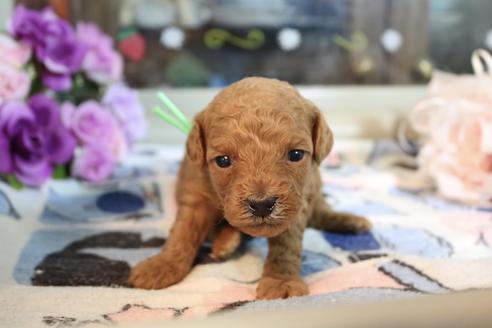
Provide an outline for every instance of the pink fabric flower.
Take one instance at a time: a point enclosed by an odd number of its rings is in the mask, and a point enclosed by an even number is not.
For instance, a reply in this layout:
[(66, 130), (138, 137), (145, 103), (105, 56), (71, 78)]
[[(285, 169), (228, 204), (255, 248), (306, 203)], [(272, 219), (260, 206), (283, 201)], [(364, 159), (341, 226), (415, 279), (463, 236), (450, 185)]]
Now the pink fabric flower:
[(0, 61), (0, 105), (8, 100), (19, 100), (23, 98), (28, 94), (30, 87), (31, 83), (31, 79), (29, 75), (25, 72), (14, 67), (6, 65)]
[(415, 107), (411, 114), (410, 119), (416, 131), (426, 136), (426, 140), (419, 154), (418, 160), (421, 169), (434, 179), (438, 190), (444, 197), (475, 205), (492, 205), (492, 77), (484, 76), (479, 77), (463, 76), (455, 76), (438, 72), (434, 76), (430, 86), (430, 96)]
[(0, 34), (0, 63), (16, 68), (21, 68), (29, 59), (31, 55), (31, 49), (28, 45), (24, 44), (18, 43), (6, 35)]
[(105, 146), (107, 150), (111, 153), (111, 156), (117, 160), (123, 160), (126, 156), (128, 146), (122, 129), (115, 118), (109, 110), (101, 104), (94, 101), (87, 101), (76, 107), (70, 103), (63, 103), (61, 116), (63, 124), (70, 128), (78, 139), (80, 144), (85, 145), (101, 144)]
[(122, 130), (120, 128), (115, 130), (110, 143), (108, 144), (110, 149), (110, 150), (115, 158), (119, 161), (121, 161), (125, 159), (128, 153), (128, 150), (129, 146)]
[(28, 73), (22, 70), (22, 66), (29, 60), (31, 54), (30, 47), (26, 45), (18, 43), (9, 37), (5, 35), (0, 34), (0, 105), (6, 101), (11, 100), (18, 100), (24, 98), (27, 94), (30, 88), (31, 78)]
[(117, 129), (117, 123), (113, 116), (100, 104), (95, 101), (90, 100), (82, 103), (73, 113), (70, 125), (74, 133), (83, 144), (104, 143), (111, 139), (114, 134), (114, 130)]
[(115, 116), (124, 131), (127, 140), (130, 145), (144, 136), (147, 126), (144, 111), (139, 99), (138, 94), (135, 90), (133, 90), (123, 84), (115, 84), (109, 87), (103, 97), (102, 103), (108, 107)]
[(71, 129), (72, 125), (72, 121), (76, 110), (76, 106), (69, 102), (64, 102), (61, 106), (61, 120), (64, 126)]
[(85, 146), (75, 159), (72, 170), (74, 176), (79, 177), (91, 182), (100, 182), (110, 176), (114, 169), (116, 164), (116, 161), (109, 148), (108, 148), (103, 144), (96, 143)]

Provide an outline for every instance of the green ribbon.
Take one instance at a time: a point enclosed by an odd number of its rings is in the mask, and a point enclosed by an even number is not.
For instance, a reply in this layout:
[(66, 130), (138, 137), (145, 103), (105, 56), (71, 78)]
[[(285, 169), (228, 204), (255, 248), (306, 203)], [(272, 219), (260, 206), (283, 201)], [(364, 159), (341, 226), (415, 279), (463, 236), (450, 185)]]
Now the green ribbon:
[(158, 98), (162, 101), (165, 106), (174, 116), (167, 113), (161, 108), (158, 106), (154, 106), (153, 110), (155, 114), (167, 123), (177, 128), (184, 133), (187, 134), (191, 131), (191, 124), (181, 110), (162, 92), (157, 93)]

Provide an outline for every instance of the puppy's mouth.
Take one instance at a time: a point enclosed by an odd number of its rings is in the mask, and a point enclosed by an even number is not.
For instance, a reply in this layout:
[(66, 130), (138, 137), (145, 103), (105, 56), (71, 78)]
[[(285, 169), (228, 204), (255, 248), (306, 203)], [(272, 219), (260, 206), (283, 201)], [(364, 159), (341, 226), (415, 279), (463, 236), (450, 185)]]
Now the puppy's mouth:
[(254, 237), (268, 237), (266, 238), (274, 237), (278, 235), (288, 228), (284, 224), (276, 223), (253, 223), (251, 224), (242, 226), (237, 228), (244, 233)]
[(244, 233), (254, 237), (266, 237), (268, 238), (276, 236), (288, 229), (294, 218), (297, 210), (285, 205), (293, 202), (282, 195), (275, 196), (271, 196), (254, 198), (254, 197), (243, 198), (239, 201), (230, 201), (229, 206), (225, 206), (224, 211), (224, 215), (227, 221), (233, 226)]
[(256, 237), (268, 237), (266, 238), (277, 236), (288, 228), (287, 219), (275, 214), (273, 212), (272, 215), (261, 217), (250, 215), (245, 220), (241, 220), (240, 224), (236, 225), (236, 228), (245, 233), (251, 236)]

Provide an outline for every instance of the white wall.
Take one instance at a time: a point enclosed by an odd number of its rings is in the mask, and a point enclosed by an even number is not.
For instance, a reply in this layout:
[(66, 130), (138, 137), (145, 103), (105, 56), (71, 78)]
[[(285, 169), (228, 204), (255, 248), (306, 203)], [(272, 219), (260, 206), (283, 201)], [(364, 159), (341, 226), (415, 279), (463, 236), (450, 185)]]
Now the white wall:
[[(336, 138), (387, 138), (394, 135), (396, 123), (410, 109), (425, 95), (426, 86), (300, 86), (299, 90), (305, 97), (313, 101), (323, 112), (334, 133)], [(150, 126), (145, 141), (150, 142), (176, 143), (183, 144), (186, 136), (178, 130), (160, 120), (152, 111), (153, 106), (160, 104), (156, 95), (157, 89), (141, 89), (140, 94), (141, 100), (145, 108)], [(211, 88), (161, 88), (190, 119), (199, 111), (205, 108), (219, 90)]]
[(14, 0), (1, 0), (0, 3), (0, 31), (4, 31), (6, 29), (7, 21), (11, 13), (13, 5)]

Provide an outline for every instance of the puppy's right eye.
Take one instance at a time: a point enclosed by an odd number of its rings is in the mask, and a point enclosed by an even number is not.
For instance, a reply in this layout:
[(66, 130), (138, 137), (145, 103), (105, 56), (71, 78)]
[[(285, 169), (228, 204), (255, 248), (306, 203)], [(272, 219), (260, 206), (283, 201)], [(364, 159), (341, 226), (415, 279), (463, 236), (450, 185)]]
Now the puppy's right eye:
[(303, 150), (295, 149), (290, 151), (289, 150), (288, 157), (289, 161), (293, 162), (297, 162), (302, 160), (304, 156), (304, 152)]
[(230, 166), (232, 163), (232, 162), (229, 156), (225, 155), (221, 156), (219, 156), (215, 158), (215, 161), (218, 166), (222, 168), (226, 168)]

